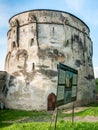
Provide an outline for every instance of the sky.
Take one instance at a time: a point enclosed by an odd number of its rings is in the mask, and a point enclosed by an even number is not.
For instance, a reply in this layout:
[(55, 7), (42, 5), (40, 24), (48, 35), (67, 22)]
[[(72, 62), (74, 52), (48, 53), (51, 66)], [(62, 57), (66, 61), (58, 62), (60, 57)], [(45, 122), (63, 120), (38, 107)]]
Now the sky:
[(6, 58), (7, 48), (7, 33), (9, 29), (9, 24), (8, 22), (11, 17), (16, 14), (24, 11), (38, 9), (48, 9), (59, 10), (71, 13), (72, 14), (79, 18), (87, 24), (87, 25), (90, 29), (90, 36), (93, 42), (93, 61), (94, 71), (95, 77), (98, 77), (98, 62), (97, 58), (98, 54), (98, 42), (97, 44), (98, 38), (98, 0), (0, 0), (0, 70), (4, 70), (5, 56)]

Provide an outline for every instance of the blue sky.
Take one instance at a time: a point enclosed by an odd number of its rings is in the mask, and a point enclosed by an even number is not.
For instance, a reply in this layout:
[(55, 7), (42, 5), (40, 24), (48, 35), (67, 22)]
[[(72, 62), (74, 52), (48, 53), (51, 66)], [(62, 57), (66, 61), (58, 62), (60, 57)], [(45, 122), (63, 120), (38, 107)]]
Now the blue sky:
[(4, 70), (4, 66), (5, 58), (7, 51), (7, 32), (9, 29), (9, 25), (8, 21), (10, 18), (11, 17), (16, 14), (27, 10), (40, 9), (49, 9), (60, 10), (68, 12), (78, 17), (86, 23), (90, 29), (90, 36), (93, 42), (93, 61), (95, 76), (98, 77), (98, 62), (97, 58), (98, 54), (98, 42), (97, 44), (98, 38), (98, 0), (0, 0), (0, 70)]

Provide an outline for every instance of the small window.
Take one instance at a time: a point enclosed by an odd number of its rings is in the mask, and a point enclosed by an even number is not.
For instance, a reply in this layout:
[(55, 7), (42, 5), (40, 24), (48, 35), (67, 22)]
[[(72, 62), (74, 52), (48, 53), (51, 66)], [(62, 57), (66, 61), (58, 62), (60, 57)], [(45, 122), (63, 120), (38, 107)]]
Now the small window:
[(54, 34), (54, 26), (52, 31), (53, 31)]
[(12, 32), (15, 33), (15, 30)]
[(15, 48), (16, 46), (15, 42), (12, 43), (12, 48)]
[(34, 42), (34, 39), (32, 37), (30, 44), (30, 46), (33, 46)]
[(32, 70), (35, 70), (35, 63), (32, 63)]

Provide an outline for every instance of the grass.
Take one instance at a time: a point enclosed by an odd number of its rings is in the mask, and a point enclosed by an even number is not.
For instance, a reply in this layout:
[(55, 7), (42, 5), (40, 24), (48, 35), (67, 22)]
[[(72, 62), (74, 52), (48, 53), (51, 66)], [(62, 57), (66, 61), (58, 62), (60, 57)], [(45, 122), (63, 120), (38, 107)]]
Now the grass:
[(39, 122), (35, 122), (31, 123), (15, 123), (11, 125), (4, 127), (3, 126), (0, 130), (2, 129), (3, 130), (47, 130), (49, 127), (49, 123), (41, 122), (43, 123)]
[[(44, 123), (36, 122), (38, 123), (34, 122), (36, 123), (32, 122), (34, 123), (28, 123), (14, 124), (10, 126), (5, 126), (7, 127), (0, 128), (0, 130), (2, 129), (3, 130), (53, 130), (54, 129), (54, 125), (52, 124), (51, 128), (49, 123)], [(56, 130), (92, 130), (90, 129), (94, 130), (98, 130), (98, 122), (94, 123), (83, 122), (81, 123), (82, 122), (76, 123), (75, 123), (73, 127), (71, 123), (72, 122), (69, 122), (59, 121), (57, 124)]]
[[(76, 111), (75, 116), (79, 116), (83, 117), (88, 116), (98, 116), (98, 104), (92, 104), (88, 106), (85, 106), (88, 108), (79, 112), (77, 112)], [(68, 114), (65, 114), (63, 110), (63, 112), (60, 111), (59, 113), (59, 117), (63, 117), (61, 118), (65, 117), (69, 117), (72, 116), (72, 113)]]
[(80, 116), (84, 117), (89, 115), (90, 116), (98, 116), (98, 107), (96, 108), (90, 108), (86, 110), (76, 113), (75, 112), (75, 116)]
[(27, 118), (38, 119), (36, 118), (40, 119), (41, 117), (41, 119), (44, 118), (48, 118), (51, 116), (49, 114), (44, 111), (39, 112), (41, 111), (32, 111), (18, 110), (0, 110), (0, 121), (10, 121), (8, 120), (13, 121), (18, 120), (23, 118)]
[[(53, 130), (54, 124), (53, 125), (54, 121), (53, 121), (51, 128), (49, 128), (52, 118), (54, 118), (52, 114), (45, 111), (31, 111), (15, 110), (0, 110), (0, 130), (31, 130)], [(93, 130), (97, 130), (98, 128), (98, 122), (93, 123), (89, 122), (78, 122), (80, 123), (75, 122), (74, 127), (72, 126), (71, 122), (66, 122), (62, 120), (66, 117), (72, 116), (72, 114), (65, 114), (64, 111), (59, 110), (58, 113), (58, 119), (57, 130), (88, 130), (92, 129)], [(98, 116), (98, 104), (92, 104), (94, 105), (87, 106), (87, 108), (86, 110), (75, 113), (75, 116), (83, 116), (81, 117), (90, 116)], [(25, 121), (21, 122), (22, 119), (26, 119)], [(29, 119), (33, 120), (31, 121), (33, 122), (29, 122), (28, 118)]]

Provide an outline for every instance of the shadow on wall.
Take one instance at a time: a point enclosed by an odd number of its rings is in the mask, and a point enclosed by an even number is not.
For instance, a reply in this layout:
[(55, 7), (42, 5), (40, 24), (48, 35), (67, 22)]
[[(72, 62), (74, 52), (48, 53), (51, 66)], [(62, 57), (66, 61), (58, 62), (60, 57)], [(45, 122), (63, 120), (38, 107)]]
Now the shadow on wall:
[(15, 87), (14, 83), (13, 82), (15, 78), (16, 77), (9, 74), (5, 71), (0, 71), (0, 109), (8, 109), (6, 103), (6, 101), (8, 94), (9, 89), (13, 86)]

